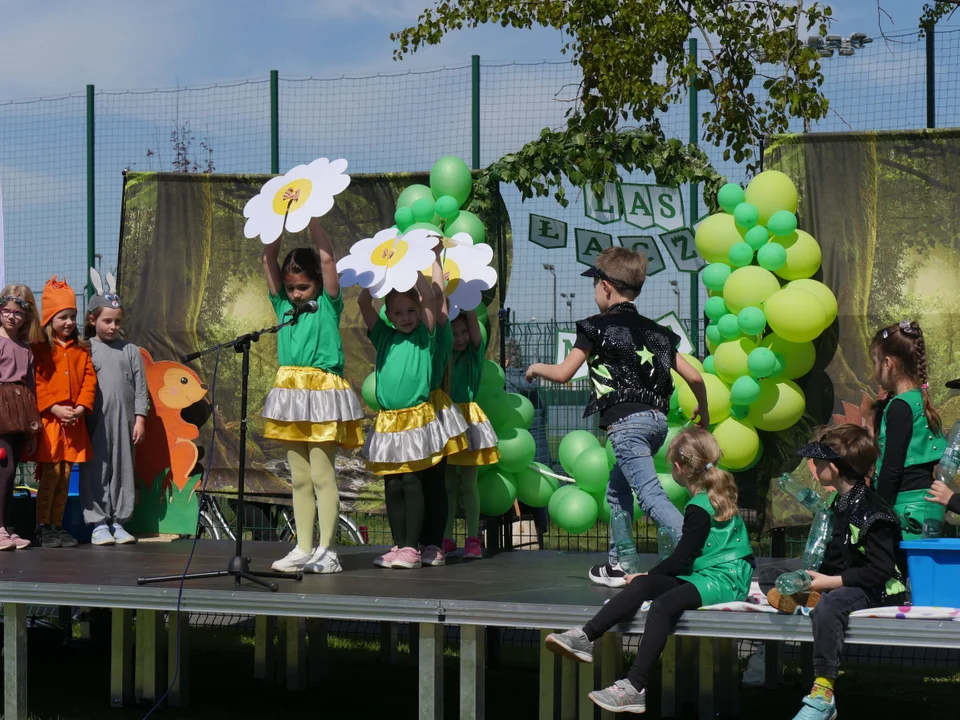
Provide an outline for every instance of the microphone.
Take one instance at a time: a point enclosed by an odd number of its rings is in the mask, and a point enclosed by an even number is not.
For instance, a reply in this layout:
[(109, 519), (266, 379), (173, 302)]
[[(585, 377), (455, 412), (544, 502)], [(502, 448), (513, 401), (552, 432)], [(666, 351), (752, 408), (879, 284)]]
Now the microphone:
[(285, 317), (289, 316), (295, 325), (301, 315), (314, 313), (318, 311), (318, 305), (316, 301), (312, 300), (304, 304), (286, 312)]

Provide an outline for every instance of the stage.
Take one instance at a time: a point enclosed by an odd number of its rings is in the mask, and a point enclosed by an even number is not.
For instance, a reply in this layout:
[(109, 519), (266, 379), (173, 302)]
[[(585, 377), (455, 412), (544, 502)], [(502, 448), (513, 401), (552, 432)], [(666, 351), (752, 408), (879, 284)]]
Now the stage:
[[(340, 550), (343, 573), (328, 576), (306, 575), (303, 581), (280, 580), (278, 593), (246, 585), (237, 588), (232, 578), (194, 580), (185, 584), (181, 612), (241, 614), (257, 616), (257, 674), (263, 674), (271, 625), (267, 618), (279, 618), (288, 676), (294, 685), (306, 666), (304, 630), (312, 636), (324, 632), (323, 620), (340, 619), (378, 621), (385, 629), (403, 622), (416, 624), (421, 683), (420, 718), (442, 718), (443, 625), (457, 625), (461, 628), (459, 717), (482, 717), (486, 628), (532, 628), (547, 632), (584, 623), (616, 591), (590, 584), (585, 575), (590, 565), (604, 559), (600, 554), (523, 551), (506, 552), (480, 561), (453, 561), (445, 567), (412, 571), (375, 569), (371, 562), (384, 548), (353, 547)], [(113, 610), (111, 699), (116, 705), (132, 698), (134, 681), (140, 698), (159, 697), (165, 688), (162, 654), (165, 612), (170, 612), (170, 668), (175, 660), (175, 634), (178, 623), (185, 639), (187, 625), (176, 617), (178, 583), (137, 586), (137, 577), (182, 573), (192, 543), (187, 541), (126, 546), (8, 552), (0, 565), (0, 600), (4, 605), (6, 718), (26, 718), (26, 607), (50, 605), (109, 608)], [(700, 710), (703, 717), (718, 709), (734, 710), (736, 700), (728, 691), (737, 685), (736, 639), (811, 642), (809, 617), (699, 610), (682, 616), (676, 636), (702, 639), (697, 647), (673, 641), (664, 657), (664, 717), (677, 702), (676, 668), (685, 663), (698, 667)], [(960, 623), (854, 618), (850, 624), (847, 643), (947, 648), (960, 648)], [(577, 705), (583, 717), (594, 717), (591, 703), (575, 689), (593, 687), (595, 667), (561, 664), (547, 652), (541, 655), (540, 717), (553, 717), (555, 706)], [(235, 550), (231, 541), (200, 541), (190, 571), (222, 570)], [(290, 546), (250, 541), (243, 546), (254, 570), (267, 570)], [(613, 677), (621, 654), (618, 635), (610, 632), (597, 649), (598, 673), (604, 682)], [(644, 617), (642, 613), (616, 631), (642, 633)], [(182, 688), (174, 687), (171, 702), (186, 702)], [(643, 555), (644, 567), (652, 567), (657, 558)], [(187, 661), (186, 642), (181, 643), (181, 662)], [(139, 610), (135, 632), (131, 610)]]

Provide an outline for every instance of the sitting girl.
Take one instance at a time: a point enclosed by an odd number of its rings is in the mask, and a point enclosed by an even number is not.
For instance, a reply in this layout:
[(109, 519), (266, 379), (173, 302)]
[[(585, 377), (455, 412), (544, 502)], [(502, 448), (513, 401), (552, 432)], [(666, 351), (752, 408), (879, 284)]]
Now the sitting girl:
[(686, 505), (681, 539), (671, 555), (646, 573), (627, 575), (627, 588), (611, 598), (586, 626), (547, 636), (545, 645), (554, 653), (583, 662), (592, 662), (594, 642), (615, 625), (628, 620), (638, 612), (645, 601), (653, 601), (646, 616), (644, 631), (635, 661), (625, 678), (602, 690), (589, 693), (590, 700), (608, 712), (644, 713), (649, 674), (664, 649), (669, 631), (684, 611), (725, 602), (744, 601), (749, 590), (754, 565), (748, 533), (737, 508), (737, 486), (731, 474), (719, 468), (720, 448), (711, 433), (698, 428), (688, 428), (679, 433), (670, 444), (667, 455), (674, 479), (688, 490), (693, 497)]

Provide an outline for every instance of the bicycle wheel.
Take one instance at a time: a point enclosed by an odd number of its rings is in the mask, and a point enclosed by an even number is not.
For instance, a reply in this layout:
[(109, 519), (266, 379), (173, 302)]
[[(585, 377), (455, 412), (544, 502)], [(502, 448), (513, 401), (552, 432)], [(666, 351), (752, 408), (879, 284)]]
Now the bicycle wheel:
[(338, 523), (337, 539), (338, 545), (364, 545), (365, 541), (359, 528), (352, 520), (341, 514)]
[(201, 538), (204, 538), (217, 540), (221, 539), (221, 535), (220, 530), (214, 520), (206, 511), (200, 514), (198, 529), (198, 533)]

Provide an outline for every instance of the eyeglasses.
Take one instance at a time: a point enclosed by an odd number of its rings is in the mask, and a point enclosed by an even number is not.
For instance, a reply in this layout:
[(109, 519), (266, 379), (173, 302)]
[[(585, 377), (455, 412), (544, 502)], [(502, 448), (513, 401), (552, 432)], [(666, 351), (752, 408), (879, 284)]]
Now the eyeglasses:
[(14, 317), (20, 319), (26, 318), (26, 314), (23, 311), (4, 308), (0, 308), (0, 314), (6, 317)]

